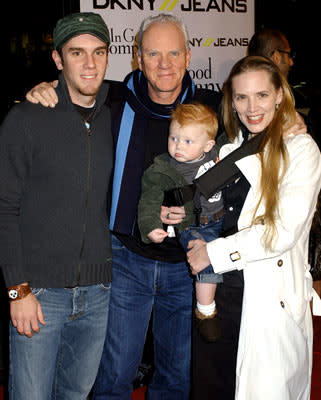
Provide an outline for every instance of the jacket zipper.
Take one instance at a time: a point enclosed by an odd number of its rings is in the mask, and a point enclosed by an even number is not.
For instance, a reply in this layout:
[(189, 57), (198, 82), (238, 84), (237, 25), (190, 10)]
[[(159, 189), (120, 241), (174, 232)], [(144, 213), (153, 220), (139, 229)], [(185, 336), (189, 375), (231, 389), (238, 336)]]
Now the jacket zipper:
[(78, 287), (80, 283), (81, 267), (83, 254), (84, 250), (85, 242), (85, 237), (87, 226), (87, 216), (88, 212), (89, 194), (90, 188), (91, 172), (92, 150), (91, 132), (90, 125), (86, 120), (85, 122), (85, 126), (87, 131), (87, 135), (88, 141), (87, 140), (88, 148), (88, 156), (87, 179), (86, 191), (85, 206), (84, 215), (83, 228), (82, 237), (80, 250), (79, 257), (78, 268), (77, 285)]

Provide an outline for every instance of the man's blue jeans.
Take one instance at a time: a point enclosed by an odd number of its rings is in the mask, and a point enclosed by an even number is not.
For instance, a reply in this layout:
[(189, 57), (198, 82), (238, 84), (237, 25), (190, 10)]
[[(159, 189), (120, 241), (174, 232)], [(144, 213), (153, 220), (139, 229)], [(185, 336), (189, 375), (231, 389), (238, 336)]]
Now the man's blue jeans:
[(185, 400), (189, 399), (190, 375), (192, 303), (193, 280), (190, 275), (186, 263), (166, 263), (145, 258), (130, 251), (119, 242), (117, 238), (113, 237), (113, 280), (107, 334), (102, 360), (94, 388), (93, 400), (130, 400), (132, 389), (132, 383), (135, 378), (141, 359), (149, 321), (153, 310), (153, 326), (155, 371), (152, 383), (148, 388), (147, 399), (152, 400)]
[(40, 325), (40, 332), (34, 334), (32, 338), (20, 335), (10, 323), (10, 365), (9, 392), (11, 400), (86, 400), (95, 380), (103, 348), (107, 323), (110, 294), (110, 284), (104, 285), (100, 284), (84, 287), (78, 287), (70, 289), (59, 288), (55, 289), (32, 289), (41, 304), (45, 320), (47, 325)]

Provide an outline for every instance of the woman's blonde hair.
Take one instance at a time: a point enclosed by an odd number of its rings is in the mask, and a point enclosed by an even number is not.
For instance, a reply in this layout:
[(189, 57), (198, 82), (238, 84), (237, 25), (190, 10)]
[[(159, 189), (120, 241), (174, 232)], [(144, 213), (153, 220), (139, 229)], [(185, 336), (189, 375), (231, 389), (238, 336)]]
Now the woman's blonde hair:
[[(260, 184), (261, 190), (261, 195), (258, 203), (256, 206), (253, 219), (254, 224), (261, 223), (265, 225), (264, 242), (266, 248), (271, 249), (277, 233), (275, 220), (278, 214), (279, 192), (279, 186), (286, 171), (288, 162), (286, 149), (283, 138), (283, 132), (294, 124), (296, 119), (296, 114), (293, 95), (286, 79), (275, 64), (267, 58), (259, 56), (248, 56), (237, 62), (233, 67), (226, 81), (223, 86), (223, 95), (222, 108), (224, 125), (228, 136), (232, 142), (238, 134), (241, 124), (237, 114), (233, 108), (233, 78), (245, 72), (260, 71), (266, 71), (276, 91), (282, 90), (283, 96), (280, 104), (276, 104), (276, 110), (273, 119), (265, 131), (263, 139), (260, 146), (259, 153), (262, 171)], [(265, 209), (264, 215), (255, 217), (259, 206), (263, 202)]]

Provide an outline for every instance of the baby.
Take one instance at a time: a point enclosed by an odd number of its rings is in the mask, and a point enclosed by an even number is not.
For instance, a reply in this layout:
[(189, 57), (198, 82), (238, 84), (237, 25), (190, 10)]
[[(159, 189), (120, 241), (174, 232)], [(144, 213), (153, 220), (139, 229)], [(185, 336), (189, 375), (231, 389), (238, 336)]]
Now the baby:
[[(214, 147), (218, 124), (215, 113), (207, 106), (200, 104), (179, 104), (172, 113), (168, 141), (168, 152), (156, 157), (153, 164), (145, 171), (142, 182), (142, 192), (138, 210), (138, 223), (142, 238), (145, 243), (153, 242), (160, 243), (168, 236), (173, 236), (178, 232), (180, 241), (186, 250), (189, 241), (198, 238), (208, 242), (217, 238), (221, 232), (223, 220), (223, 201), (221, 191), (208, 200), (201, 195), (199, 199), (201, 207), (199, 222), (193, 212), (195, 207), (193, 201), (187, 201), (184, 205), (186, 216), (180, 224), (175, 225), (175, 231), (171, 225), (165, 230), (160, 219), (160, 211), (164, 198), (164, 191), (179, 187), (185, 186), (214, 166), (218, 158), (216, 149)], [(215, 294), (217, 283), (222, 282), (222, 276), (214, 273), (213, 268), (209, 266), (196, 276), (196, 282), (195, 287), (197, 304), (195, 312), (197, 320), (197, 325), (201, 335), (208, 342), (216, 341), (221, 335), (220, 326), (215, 305)]]

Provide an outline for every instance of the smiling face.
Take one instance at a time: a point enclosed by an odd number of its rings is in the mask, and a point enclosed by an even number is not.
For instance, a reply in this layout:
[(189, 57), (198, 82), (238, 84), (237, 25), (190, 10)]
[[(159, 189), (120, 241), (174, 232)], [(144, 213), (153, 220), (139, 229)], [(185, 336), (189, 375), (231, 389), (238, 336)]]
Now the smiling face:
[(232, 96), (233, 106), (237, 113), (239, 118), (252, 134), (256, 134), (262, 132), (270, 123), (275, 115), (276, 105), (280, 103), (283, 97), (281, 88), (278, 91), (272, 83), (269, 72), (262, 70), (257, 70), (242, 73), (233, 77), (232, 82)]
[(107, 44), (91, 34), (84, 34), (72, 38), (62, 47), (62, 58), (55, 49), (52, 55), (58, 69), (63, 71), (64, 78), (65, 78), (71, 99), (73, 103), (83, 106), (91, 105), (94, 101), (98, 91), (104, 78), (108, 62), (108, 55)]
[(182, 126), (176, 121), (171, 121), (170, 130), (168, 141), (168, 152), (177, 162), (186, 162), (195, 161), (201, 158), (205, 152), (209, 152), (215, 144), (215, 141), (209, 138), (203, 125), (199, 124), (190, 124)]
[(161, 104), (171, 104), (175, 101), (181, 90), (183, 77), (190, 63), (190, 50), (185, 48), (185, 40), (184, 35), (179, 26), (172, 22), (160, 23), (162, 22), (154, 22), (146, 30), (143, 36), (141, 53), (138, 57), (139, 68), (142, 70), (148, 82), (148, 92), (151, 99), (155, 102)]

